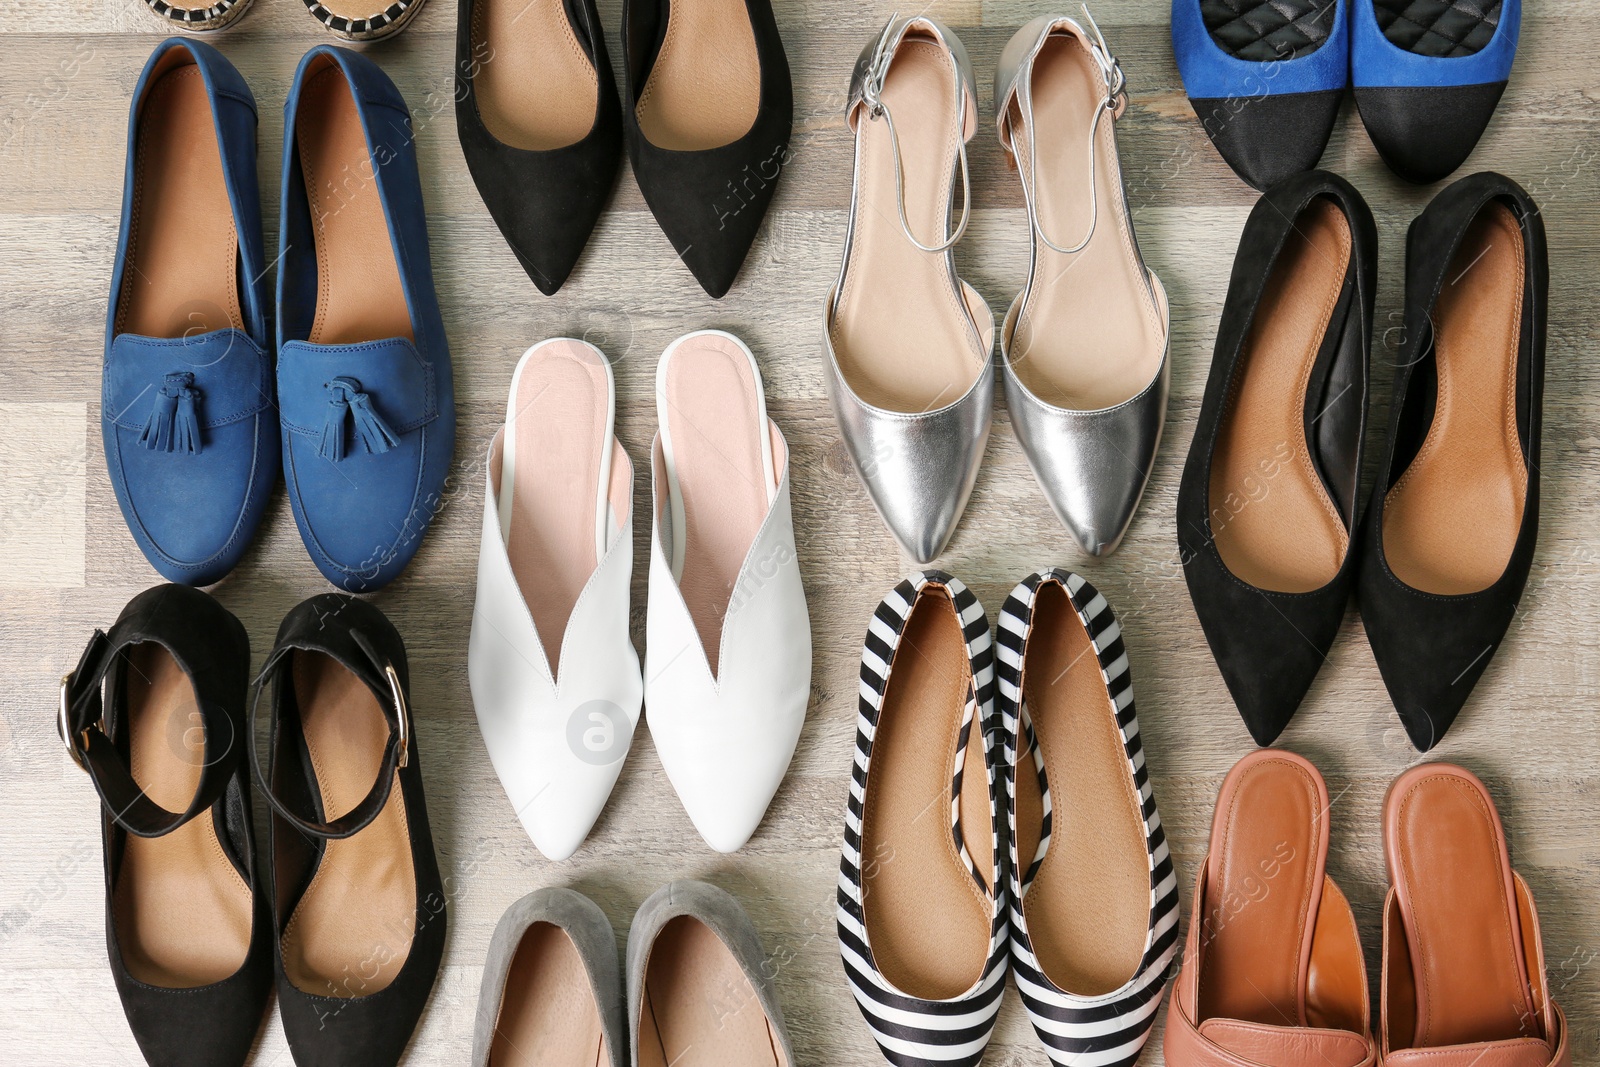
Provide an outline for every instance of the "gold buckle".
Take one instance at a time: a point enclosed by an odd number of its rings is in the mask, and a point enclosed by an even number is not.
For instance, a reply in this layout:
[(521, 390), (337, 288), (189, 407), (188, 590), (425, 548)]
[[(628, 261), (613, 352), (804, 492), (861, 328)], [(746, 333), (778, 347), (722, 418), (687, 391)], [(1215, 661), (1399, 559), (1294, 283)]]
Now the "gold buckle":
[[(59, 689), (58, 728), (69, 755), (81, 770), (87, 773), (87, 766), (81, 753), (72, 743), (72, 732), (70, 726), (70, 713), (69, 690), (76, 671), (64, 674), (61, 679)], [(87, 730), (82, 731), (85, 745), (87, 744)]]
[(399, 753), (397, 768), (405, 768), (409, 763), (409, 731), (406, 704), (397, 673), (392, 665), (385, 665), (384, 670), (390, 689), (396, 713)]

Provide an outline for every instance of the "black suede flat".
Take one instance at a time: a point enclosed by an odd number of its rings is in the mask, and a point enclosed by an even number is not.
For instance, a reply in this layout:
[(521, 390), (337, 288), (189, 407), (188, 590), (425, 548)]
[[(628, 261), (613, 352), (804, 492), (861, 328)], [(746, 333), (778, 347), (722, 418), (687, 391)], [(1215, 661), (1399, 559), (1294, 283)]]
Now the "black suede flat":
[(640, 190), (671, 245), (708, 294), (719, 299), (729, 290), (756, 236), (789, 156), (793, 106), (789, 67), (769, 0), (625, 0), (622, 31), (625, 65), (623, 118), (628, 152)]
[(1457, 716), (1510, 626), (1527, 579), (1537, 539), (1548, 264), (1540, 209), (1519, 185), (1498, 173), (1479, 173), (1447, 186), (1412, 224), (1408, 233), (1404, 329), (1388, 438), (1364, 524), (1357, 596), (1369, 643), (1400, 718), (1415, 748), (1425, 752), (1438, 743)]
[(534, 284), (547, 296), (556, 293), (572, 271), (614, 187), (622, 156), (622, 130), (619, 100), (601, 25), (592, 0), (459, 0), (456, 65), (456, 111), (458, 134), (473, 180), (492, 217)]
[(1310, 687), (1338, 631), (1354, 582), (1358, 487), (1366, 410), (1377, 240), (1373, 217), (1361, 196), (1344, 178), (1314, 170), (1283, 181), (1261, 197), (1246, 224), (1234, 264), (1198, 422), (1183, 473), (1177, 506), (1178, 544), (1191, 599), (1221, 673), (1253, 739), (1269, 746), (1287, 725)]

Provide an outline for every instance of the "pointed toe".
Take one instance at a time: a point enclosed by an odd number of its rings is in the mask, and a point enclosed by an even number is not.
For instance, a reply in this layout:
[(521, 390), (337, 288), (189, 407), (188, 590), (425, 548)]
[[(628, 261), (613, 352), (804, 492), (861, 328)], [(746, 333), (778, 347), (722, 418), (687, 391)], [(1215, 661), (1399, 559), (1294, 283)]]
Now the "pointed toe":
[(1473, 151), (1495, 110), (1506, 82), (1477, 85), (1413, 87), (1372, 87), (1355, 89), (1355, 97), (1363, 124), (1385, 163), (1400, 177), (1415, 184), (1426, 184), (1441, 180), (1459, 168)]
[(1191, 99), (1192, 106), (1219, 154), (1241, 179), (1262, 192), (1290, 176), (1316, 168), (1334, 126), (1343, 94), (1342, 89), (1245, 98)]

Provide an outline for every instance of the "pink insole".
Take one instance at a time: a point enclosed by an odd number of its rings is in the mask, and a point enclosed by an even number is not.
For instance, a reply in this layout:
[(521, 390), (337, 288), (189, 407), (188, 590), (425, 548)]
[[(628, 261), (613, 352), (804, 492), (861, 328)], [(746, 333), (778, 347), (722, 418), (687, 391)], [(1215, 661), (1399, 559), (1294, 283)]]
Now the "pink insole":
[[(581, 341), (555, 340), (541, 344), (523, 366), (517, 381), (506, 426), (512, 484), (500, 486), (501, 515), (510, 565), (531, 613), (553, 676), (558, 672), (563, 634), (574, 605), (598, 563), (597, 510), (611, 398), (604, 357)], [(620, 447), (614, 446), (612, 472), (628, 463)]]
[[(731, 602), (742, 564), (768, 512), (770, 473), (764, 462), (762, 445), (769, 431), (764, 415), (759, 384), (747, 355), (733, 339), (711, 333), (691, 337), (669, 351), (665, 375), (663, 429), (669, 438), (686, 529), (673, 531), (674, 541), (685, 546), (679, 586), (714, 675), (717, 670), (723, 618)], [(781, 466), (781, 441), (774, 432), (771, 436), (774, 468)]]

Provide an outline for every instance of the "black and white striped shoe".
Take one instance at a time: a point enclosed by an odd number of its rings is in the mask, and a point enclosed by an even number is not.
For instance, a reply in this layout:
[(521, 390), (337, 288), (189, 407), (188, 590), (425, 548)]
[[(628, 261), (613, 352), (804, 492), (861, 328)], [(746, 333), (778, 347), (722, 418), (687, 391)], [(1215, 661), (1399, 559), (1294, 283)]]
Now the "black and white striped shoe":
[(1077, 1067), (1118, 1067), (1134, 1064), (1149, 1035), (1177, 948), (1178, 906), (1176, 878), (1147, 774), (1127, 659), (1119, 625), (1101, 593), (1076, 573), (1053, 568), (1028, 576), (1000, 609), (996, 638), (1001, 773), (1007, 800), (1011, 964), (1024, 1005), (1052, 1063)]
[(164, 0), (144, 0), (146, 7), (173, 28), (194, 32), (206, 32), (218, 30), (230, 25), (243, 15), (251, 4), (251, 0), (216, 0), (212, 3), (199, 6), (190, 6), (180, 3), (169, 3)]
[(994, 682), (992, 637), (983, 607), (963, 584), (943, 572), (925, 571), (900, 582), (877, 608), (866, 635), (861, 668), (857, 743), (847, 813), (838, 897), (838, 932), (846, 977), (884, 1058), (897, 1067), (975, 1066), (983, 1056), (999, 1012), (1007, 964), (1006, 895), (1000, 839), (999, 747), (995, 743)]
[(308, 11), (327, 31), (343, 39), (353, 41), (372, 41), (398, 33), (423, 8), (424, 0), (394, 0), (380, 7), (384, 0), (303, 0)]

